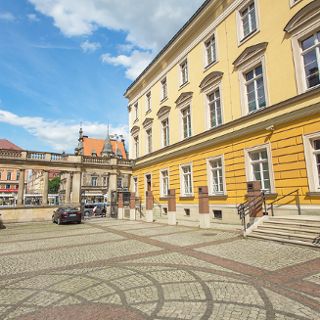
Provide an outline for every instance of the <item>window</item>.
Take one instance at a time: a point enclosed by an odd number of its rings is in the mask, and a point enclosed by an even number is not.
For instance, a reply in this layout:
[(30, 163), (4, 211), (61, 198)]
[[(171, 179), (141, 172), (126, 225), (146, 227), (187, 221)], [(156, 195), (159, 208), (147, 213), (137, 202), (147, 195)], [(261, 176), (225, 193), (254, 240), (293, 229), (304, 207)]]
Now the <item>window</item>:
[(250, 152), (249, 151), (250, 171), (250, 176), (251, 180), (258, 181), (262, 182), (261, 183), (261, 189), (266, 192), (271, 192), (271, 183), (270, 174), (269, 161), (268, 152), (266, 148), (258, 150)]
[(147, 130), (146, 129), (147, 141), (147, 153), (151, 153), (152, 151), (152, 130), (151, 128)]
[(98, 177), (94, 176), (92, 176), (91, 179), (91, 186), (96, 187), (97, 185), (97, 183)]
[(138, 120), (138, 104), (137, 102), (134, 106), (134, 110), (135, 120)]
[(135, 153), (135, 157), (138, 158), (139, 156), (139, 137), (137, 136), (135, 137), (134, 138), (134, 143)]
[(122, 189), (123, 185), (123, 181), (122, 177), (118, 177), (117, 180), (117, 189)]
[(240, 11), (241, 24), (242, 30), (241, 35), (241, 39), (245, 38), (257, 30), (257, 23), (255, 6), (255, 2), (251, 1), (247, 6)]
[(167, 86), (167, 78), (164, 78), (161, 82), (161, 100), (162, 100), (166, 99), (168, 95)]
[(109, 177), (105, 176), (103, 178), (103, 186), (107, 186), (108, 184), (108, 178)]
[(9, 170), (7, 173), (7, 181), (11, 181), (12, 174)]
[(6, 184), (6, 189), (10, 189), (11, 188), (10, 184)]
[(302, 41), (301, 40), (302, 60), (303, 58), (304, 71), (306, 86), (308, 88), (312, 88), (320, 84), (320, 76), (319, 72), (320, 66), (320, 31), (318, 31)]
[(161, 188), (160, 193), (162, 197), (164, 197), (168, 196), (169, 184), (169, 175), (168, 170), (163, 170), (161, 171), (160, 172), (160, 186)]
[(193, 194), (192, 174), (192, 170), (191, 165), (185, 165), (181, 166), (181, 178), (180, 176), (181, 182), (181, 195), (184, 196), (192, 196)]
[(151, 92), (148, 92), (146, 95), (146, 112), (151, 111)]
[(133, 188), (135, 193), (138, 194), (138, 178), (137, 177), (133, 177)]
[(161, 122), (162, 126), (162, 135), (163, 147), (165, 147), (169, 145), (170, 144), (169, 133), (169, 120), (168, 118), (166, 119)]
[(205, 42), (206, 56), (206, 64), (207, 66), (211, 64), (216, 61), (216, 47), (215, 36), (213, 35), (209, 40)]
[(208, 163), (209, 167), (208, 169), (209, 179), (209, 191), (211, 195), (221, 195), (225, 194), (225, 188), (224, 173), (223, 162), (222, 157), (218, 157), (220, 158), (209, 159)]
[(20, 171), (17, 171), (16, 174), (16, 180), (19, 180), (20, 176)]
[(244, 76), (245, 78), (245, 83), (247, 99), (248, 109), (249, 113), (254, 112), (262, 108), (266, 107), (266, 101), (264, 81), (262, 64), (258, 66), (248, 72), (246, 72)]
[(320, 132), (306, 136), (304, 138), (305, 153), (307, 172), (308, 172), (309, 190), (311, 192), (320, 192)]
[(191, 137), (191, 117), (190, 106), (187, 107), (181, 111), (182, 117), (183, 134), (183, 138), (185, 139), (189, 137)]
[(212, 128), (218, 126), (222, 124), (221, 102), (220, 97), (220, 90), (219, 88), (207, 95), (208, 104), (209, 108), (209, 114), (210, 128)]
[(187, 60), (185, 60), (180, 64), (181, 80), (181, 85), (182, 85), (188, 82), (188, 64)]

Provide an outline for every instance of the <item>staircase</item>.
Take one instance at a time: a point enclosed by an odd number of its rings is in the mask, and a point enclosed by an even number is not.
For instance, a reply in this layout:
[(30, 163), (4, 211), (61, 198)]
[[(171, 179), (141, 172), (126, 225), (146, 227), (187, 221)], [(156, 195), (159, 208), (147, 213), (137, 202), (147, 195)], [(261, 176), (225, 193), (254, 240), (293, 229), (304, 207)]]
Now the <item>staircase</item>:
[(265, 220), (254, 229), (251, 233), (246, 235), (251, 238), (256, 238), (276, 241), (281, 242), (291, 243), (309, 246), (316, 247), (320, 248), (320, 216), (305, 216), (288, 216), (270, 217)]

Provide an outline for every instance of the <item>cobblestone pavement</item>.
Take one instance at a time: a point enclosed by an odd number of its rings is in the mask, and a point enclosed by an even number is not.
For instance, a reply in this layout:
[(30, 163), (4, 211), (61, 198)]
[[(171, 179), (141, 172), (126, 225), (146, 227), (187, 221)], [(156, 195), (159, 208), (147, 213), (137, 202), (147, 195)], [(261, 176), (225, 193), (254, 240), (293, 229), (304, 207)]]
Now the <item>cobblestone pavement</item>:
[(138, 222), (98, 219), (79, 225), (61, 225), (42, 223), (9, 225), (7, 229), (0, 232), (0, 319), (37, 320), (41, 319), (102, 320), (178, 319), (253, 320), (288, 320), (294, 319), (303, 320), (320, 320), (320, 249), (263, 241), (242, 239), (237, 232), (222, 230), (202, 230), (182, 226), (176, 227)]

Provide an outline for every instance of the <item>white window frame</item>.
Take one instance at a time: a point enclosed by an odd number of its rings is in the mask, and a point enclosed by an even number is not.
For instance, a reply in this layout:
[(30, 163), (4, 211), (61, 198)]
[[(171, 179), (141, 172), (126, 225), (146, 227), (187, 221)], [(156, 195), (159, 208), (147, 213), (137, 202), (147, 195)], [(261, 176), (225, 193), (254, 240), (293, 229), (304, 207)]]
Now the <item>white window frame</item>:
[[(180, 193), (181, 197), (193, 197), (194, 195), (194, 190), (193, 173), (193, 167), (192, 162), (190, 163), (181, 164), (179, 169), (180, 173)], [(184, 175), (183, 168), (189, 166), (190, 166), (191, 184), (191, 193), (185, 193), (184, 186)]]
[(137, 101), (136, 104), (135, 102), (133, 106), (134, 110), (134, 117), (135, 117), (134, 121), (137, 121), (138, 119), (139, 114), (138, 116), (138, 111), (139, 105)]
[[(163, 77), (165, 78), (162, 78), (160, 82), (161, 88), (161, 95), (160, 93), (161, 101), (162, 101), (168, 98), (168, 82), (167, 77)], [(165, 82), (165, 86), (164, 84)]]
[(253, 174), (253, 172), (251, 162), (250, 153), (254, 152), (258, 152), (262, 150), (266, 150), (267, 152), (268, 167), (269, 171), (270, 187), (270, 192), (268, 193), (272, 194), (275, 193), (274, 173), (273, 168), (272, 156), (272, 152), (270, 144), (262, 144), (264, 145), (259, 145), (254, 147), (245, 149), (244, 151), (245, 155), (245, 162), (246, 176), (247, 182), (251, 181), (255, 181)]
[[(170, 124), (169, 117), (166, 117), (160, 120), (161, 126), (161, 143), (162, 147), (166, 147), (170, 145)], [(164, 134), (164, 129), (167, 128), (168, 128), (167, 137), (167, 142), (169, 143), (165, 143)], [(163, 126), (163, 122), (167, 121), (165, 122), (167, 122), (167, 127), (165, 127)]]
[[(160, 173), (160, 197), (165, 198), (163, 197), (168, 197), (169, 193), (168, 192), (170, 188), (170, 176), (169, 169), (167, 168), (163, 169), (161, 169), (159, 175)], [(164, 188), (163, 173), (166, 172), (167, 172), (167, 192), (165, 195), (164, 191)]]
[[(217, 39), (216, 32), (212, 32), (209, 37), (208, 36), (204, 42), (203, 41), (204, 51), (204, 67), (205, 69), (217, 63), (218, 58), (217, 49)], [(208, 56), (207, 43), (210, 42), (211, 44), (213, 38), (214, 40), (214, 57), (213, 61), (209, 62)]]
[[(224, 123), (223, 109), (222, 94), (222, 88), (221, 81), (219, 84), (215, 86), (211, 89), (206, 91), (205, 94), (206, 111), (207, 117), (207, 124), (206, 124), (208, 129), (216, 128)], [(221, 123), (214, 126), (211, 126), (211, 115), (210, 108), (209, 95), (210, 95), (217, 91), (218, 89), (219, 91), (219, 95), (220, 95), (219, 99), (220, 101), (221, 119)]]
[[(265, 98), (266, 102), (266, 107), (264, 107), (255, 111), (256, 112), (257, 112), (266, 108), (270, 105), (270, 101), (269, 96), (267, 80), (268, 80), (265, 64), (265, 59), (264, 54), (253, 59), (251, 59), (245, 63), (238, 67), (239, 75), (240, 89), (241, 95), (241, 99), (242, 115), (248, 115), (249, 113), (249, 108), (247, 96), (246, 84), (246, 80), (245, 75), (253, 69), (257, 67), (261, 64), (262, 68), (262, 72), (264, 85)], [(253, 113), (255, 112), (250, 112)]]
[(138, 178), (139, 177), (135, 176), (131, 179), (133, 179), (133, 192), (135, 192), (136, 196), (139, 194), (138, 189), (139, 191), (138, 184)]
[(146, 113), (151, 111), (152, 109), (152, 103), (151, 98), (152, 100), (151, 91), (148, 91), (146, 94), (146, 105), (145, 109)]
[(317, 179), (318, 175), (317, 168), (313, 157), (314, 155), (314, 150), (312, 144), (314, 140), (320, 139), (320, 131), (311, 134), (305, 135), (303, 136), (304, 150), (308, 180), (309, 190), (311, 192), (315, 192), (320, 193), (320, 183)]
[[(180, 82), (180, 87), (181, 87), (189, 83), (189, 67), (189, 63), (187, 58), (184, 58), (179, 64), (179, 72), (180, 78), (179, 76)], [(184, 64), (186, 64), (186, 79), (184, 82), (184, 76), (183, 69), (184, 71), (183, 66)]]
[(147, 172), (149, 173), (145, 173), (144, 176), (144, 186), (145, 194), (146, 196), (147, 186), (147, 176), (150, 175), (151, 179), (151, 190), (152, 192), (152, 188), (153, 176), (151, 172)]
[[(238, 46), (242, 45), (245, 42), (251, 38), (257, 33), (258, 33), (260, 29), (259, 12), (258, 0), (247, 0), (242, 3), (240, 7), (237, 8), (237, 12), (236, 16), (237, 24)], [(255, 10), (256, 28), (255, 30), (248, 34), (249, 35), (244, 36), (243, 23), (241, 14), (245, 9), (251, 5), (251, 3), (254, 3)]]
[(299, 94), (319, 88), (319, 85), (311, 88), (307, 88), (305, 77), (304, 63), (302, 55), (302, 49), (300, 44), (303, 39), (305, 39), (312, 34), (320, 30), (320, 19), (314, 19), (310, 22), (306, 22), (306, 24), (300, 27), (291, 34), (292, 45), (292, 49), (294, 58), (295, 72), (296, 81), (298, 89), (298, 94)]
[[(91, 176), (91, 186), (93, 187), (97, 187), (98, 185), (98, 176)], [(95, 181), (95, 184), (92, 182)]]
[[(180, 109), (181, 128), (181, 140), (184, 140), (189, 138), (192, 137), (192, 119), (191, 106), (192, 105), (188, 104), (186, 105)], [(190, 124), (189, 122), (190, 127), (188, 131), (188, 134), (190, 131), (190, 133), (186, 138), (184, 135), (184, 120), (183, 111), (187, 110), (185, 109), (189, 109)]]
[[(152, 136), (152, 127), (150, 126), (145, 129), (146, 135), (146, 154), (152, 153), (153, 149)], [(148, 133), (150, 132), (151, 134)]]
[(140, 150), (140, 139), (138, 134), (134, 136), (133, 137), (133, 154), (135, 159), (139, 158)]
[[(224, 159), (224, 155), (218, 155), (220, 156), (211, 157), (207, 159), (207, 171), (208, 185), (209, 195), (214, 196), (223, 196), (227, 195), (226, 183), (225, 168)], [(219, 161), (217, 160), (221, 160), (222, 179), (223, 183), (223, 192), (215, 192), (213, 189), (212, 169), (211, 164), (212, 161)]]

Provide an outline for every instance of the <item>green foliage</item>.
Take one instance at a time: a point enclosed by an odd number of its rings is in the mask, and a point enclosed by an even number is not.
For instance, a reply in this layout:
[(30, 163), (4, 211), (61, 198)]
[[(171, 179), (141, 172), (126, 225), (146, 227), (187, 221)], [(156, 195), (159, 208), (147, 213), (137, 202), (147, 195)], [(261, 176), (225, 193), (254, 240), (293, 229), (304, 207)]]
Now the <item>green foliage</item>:
[(48, 186), (48, 190), (49, 194), (54, 194), (58, 193), (59, 188), (61, 180), (59, 176), (56, 177), (51, 180), (49, 180)]

